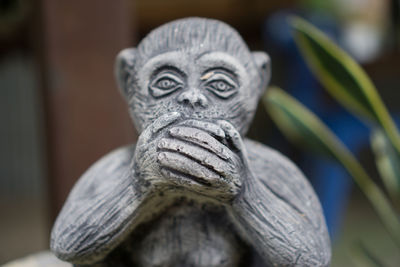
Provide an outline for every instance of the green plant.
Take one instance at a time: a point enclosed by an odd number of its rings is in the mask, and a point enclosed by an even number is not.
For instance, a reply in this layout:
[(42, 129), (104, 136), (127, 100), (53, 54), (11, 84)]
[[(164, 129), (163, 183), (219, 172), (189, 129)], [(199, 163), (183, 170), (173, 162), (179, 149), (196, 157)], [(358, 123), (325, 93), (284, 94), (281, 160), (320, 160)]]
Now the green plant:
[[(371, 178), (356, 158), (328, 128), (309, 110), (279, 88), (270, 88), (263, 99), (266, 108), (273, 120), (288, 139), (335, 159), (344, 166), (370, 202), (387, 230), (396, 243), (400, 247), (400, 223), (398, 215), (394, 207), (399, 204), (400, 194), (400, 135), (395, 125), (371, 80), (357, 63), (319, 30), (301, 18), (293, 18), (291, 22), (294, 30), (296, 43), (313, 72), (328, 92), (341, 104), (373, 128), (373, 133), (371, 137), (371, 144), (376, 157), (377, 167), (390, 198)], [(364, 249), (358, 249), (364, 252), (366, 260), (370, 259)]]

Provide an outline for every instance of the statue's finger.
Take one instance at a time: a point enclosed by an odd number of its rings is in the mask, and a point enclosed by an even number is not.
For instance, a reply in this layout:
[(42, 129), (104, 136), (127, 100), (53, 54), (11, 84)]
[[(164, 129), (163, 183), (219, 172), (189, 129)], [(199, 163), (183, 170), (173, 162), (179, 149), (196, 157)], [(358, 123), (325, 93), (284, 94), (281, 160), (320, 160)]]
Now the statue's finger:
[(171, 113), (165, 114), (156, 120), (145, 129), (140, 135), (138, 143), (140, 147), (140, 144), (146, 144), (154, 138), (154, 135), (158, 134), (158, 132), (171, 124), (175, 122), (180, 118), (181, 118), (181, 114), (177, 112), (173, 112)]
[(232, 152), (226, 149), (227, 155), (225, 156), (232, 159), (230, 160), (224, 160), (214, 154), (203, 148), (188, 142), (177, 139), (167, 138), (162, 138), (158, 144), (158, 148), (161, 150), (165, 150), (175, 152), (183, 155), (192, 159), (196, 161), (202, 165), (214, 171), (224, 177), (230, 177), (233, 172), (235, 171), (233, 163), (234, 161), (234, 157), (238, 157)]
[(199, 183), (195, 180), (188, 177), (187, 174), (182, 173), (175, 170), (172, 170), (166, 167), (161, 167), (160, 172), (161, 170), (161, 174), (166, 178), (169, 179), (174, 183), (178, 185), (191, 187), (195, 186), (199, 187), (200, 186), (204, 186), (204, 184), (203, 183)]
[(173, 152), (160, 152), (158, 156), (158, 161), (161, 166), (169, 169), (175, 171), (182, 173), (186, 175), (187, 179), (191, 179), (201, 184), (205, 185), (210, 186), (214, 184), (220, 180), (223, 179), (220, 175), (215, 172), (188, 158), (180, 154)]
[(224, 132), (219, 125), (210, 122), (197, 120), (190, 119), (188, 120), (184, 120), (183, 122), (179, 123), (179, 125), (192, 127), (195, 128), (206, 131), (207, 132), (218, 139), (221, 140), (225, 138), (225, 134)]
[(240, 152), (243, 152), (244, 150), (244, 144), (242, 138), (240, 134), (234, 127), (231, 123), (228, 122), (223, 120), (220, 120), (216, 122), (224, 131), (225, 133), (227, 142), (234, 147), (234, 149)]
[(169, 130), (170, 135), (184, 141), (188, 141), (197, 145), (215, 154), (221, 158), (225, 160), (229, 160), (229, 148), (224, 145), (205, 131), (189, 127), (183, 126), (175, 126)]
[(212, 189), (208, 186), (206, 186), (202, 183), (200, 183), (191, 177), (190, 178), (185, 174), (168, 168), (162, 167), (161, 170), (161, 174), (166, 178), (176, 185), (183, 187), (203, 195), (208, 196), (213, 195), (218, 196), (219, 199), (223, 200), (227, 200), (231, 198), (230, 191), (221, 185), (220, 188), (216, 188), (212, 187)]
[(155, 134), (161, 130), (175, 122), (183, 116), (178, 112), (173, 112), (171, 113), (165, 114), (156, 120), (155, 120), (153, 124), (151, 124), (152, 129), (152, 133)]

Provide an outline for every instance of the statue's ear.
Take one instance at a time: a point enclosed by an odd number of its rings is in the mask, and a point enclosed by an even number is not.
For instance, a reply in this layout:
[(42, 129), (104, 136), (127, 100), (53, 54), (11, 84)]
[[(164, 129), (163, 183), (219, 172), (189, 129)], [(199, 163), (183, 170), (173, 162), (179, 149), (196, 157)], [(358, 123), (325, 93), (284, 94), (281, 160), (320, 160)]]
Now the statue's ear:
[(134, 75), (135, 70), (134, 72), (135, 61), (137, 56), (137, 52), (136, 48), (129, 48), (122, 50), (118, 55), (116, 59), (115, 66), (115, 74), (118, 86), (121, 92), (126, 99), (127, 99), (131, 92), (130, 91), (131, 89), (127, 83), (128, 82), (128, 78), (132, 75)]
[(261, 74), (262, 80), (261, 88), (262, 92), (265, 90), (270, 80), (271, 76), (271, 62), (270, 58), (267, 53), (260, 51), (251, 52), (253, 57), (260, 74)]

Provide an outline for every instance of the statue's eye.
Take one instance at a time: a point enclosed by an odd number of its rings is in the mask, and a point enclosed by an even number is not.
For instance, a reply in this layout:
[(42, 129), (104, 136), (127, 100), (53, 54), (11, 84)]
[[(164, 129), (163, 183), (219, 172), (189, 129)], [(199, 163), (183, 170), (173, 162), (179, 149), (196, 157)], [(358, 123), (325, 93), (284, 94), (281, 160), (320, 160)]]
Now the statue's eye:
[(205, 87), (208, 90), (217, 96), (225, 99), (230, 97), (236, 93), (237, 93), (238, 85), (234, 80), (223, 74), (215, 74), (210, 80), (206, 82)]
[(175, 87), (177, 84), (177, 82), (169, 78), (161, 78), (163, 79), (159, 79), (156, 83), (155, 86), (160, 89), (164, 90), (168, 90)]
[(222, 80), (215, 80), (217, 81), (212, 81), (207, 84), (207, 87), (213, 90), (216, 90), (220, 92), (224, 92), (230, 90), (234, 88), (235, 87), (226, 81)]
[(183, 87), (183, 83), (179, 78), (172, 74), (166, 73), (160, 76), (155, 78), (150, 84), (149, 89), (150, 93), (156, 98), (166, 96), (170, 94)]

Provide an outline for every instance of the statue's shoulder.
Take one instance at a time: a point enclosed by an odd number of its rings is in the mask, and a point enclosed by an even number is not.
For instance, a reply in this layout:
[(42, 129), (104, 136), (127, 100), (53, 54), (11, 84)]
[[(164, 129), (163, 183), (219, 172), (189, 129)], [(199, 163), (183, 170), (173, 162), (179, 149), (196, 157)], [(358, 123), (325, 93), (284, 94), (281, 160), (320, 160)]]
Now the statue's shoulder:
[(99, 175), (105, 175), (113, 173), (117, 170), (117, 172), (128, 167), (132, 160), (135, 149), (135, 145), (131, 144), (115, 149), (102, 157), (93, 164), (82, 176), (86, 176), (98, 171), (103, 171), (100, 173), (96, 173)]
[(247, 150), (249, 163), (253, 173), (263, 184), (277, 196), (300, 213), (306, 216), (309, 220), (318, 230), (323, 224), (324, 220), (322, 216), (322, 210), (318, 199), (311, 185), (298, 167), (288, 158), (279, 152), (269, 147), (257, 142), (247, 139), (244, 140)]
[(246, 138), (245, 137), (244, 142), (246, 147), (250, 164), (254, 167), (263, 169), (264, 170), (278, 167), (287, 169), (292, 171), (299, 172), (298, 167), (289, 159), (278, 151), (274, 149), (256, 141)]
[(95, 191), (99, 190), (102, 186), (102, 184), (107, 184), (114, 183), (121, 179), (125, 176), (124, 174), (129, 168), (132, 161), (133, 156), (135, 149), (135, 145), (128, 145), (116, 149), (105, 155), (94, 163), (80, 178), (74, 187), (70, 194), (70, 198), (76, 197), (88, 196), (92, 196)]
[(289, 159), (278, 151), (263, 144), (246, 138), (244, 141), (246, 147), (248, 160), (254, 174), (265, 183), (280, 183), (288, 182), (292, 187), (301, 186), (311, 187), (299, 168)]
[(51, 249), (60, 259), (73, 262), (91, 262), (104, 256), (117, 242), (123, 235), (125, 227), (122, 222), (126, 221), (131, 216), (131, 212), (132, 201), (135, 197), (135, 192), (132, 187), (130, 167), (135, 147), (134, 145), (122, 147), (117, 149), (104, 156), (90, 167), (80, 178), (71, 191), (53, 227), (51, 237)]

